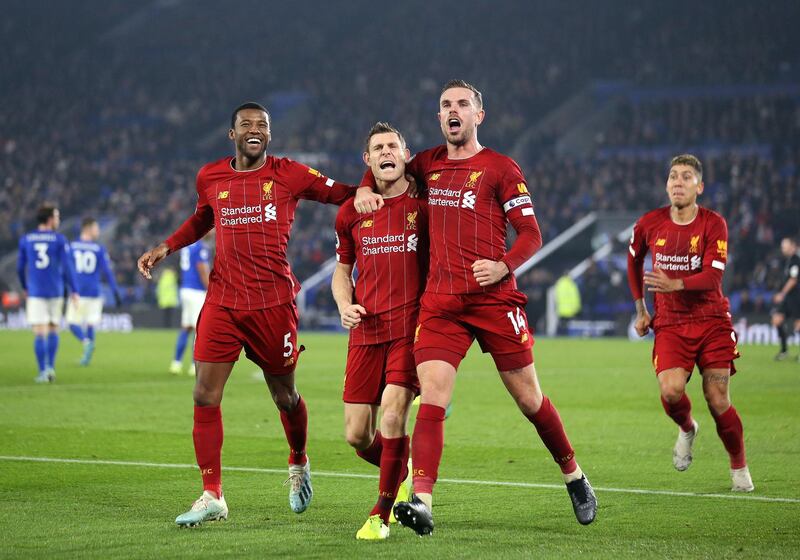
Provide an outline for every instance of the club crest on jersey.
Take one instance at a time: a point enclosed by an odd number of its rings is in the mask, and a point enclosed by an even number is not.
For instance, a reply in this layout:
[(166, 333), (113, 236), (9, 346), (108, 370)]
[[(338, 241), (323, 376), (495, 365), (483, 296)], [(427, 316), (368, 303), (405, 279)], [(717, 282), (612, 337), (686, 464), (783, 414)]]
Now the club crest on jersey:
[(264, 183), (262, 187), (263, 195), (263, 200), (272, 200), (273, 198), (272, 192), (273, 184), (273, 180)]
[(664, 238), (660, 238), (658, 239), (657, 239), (655, 244), (656, 246), (661, 247), (665, 246), (666, 242), (666, 239)]
[(360, 226), (365, 228), (374, 226), (373, 225), (373, 220), (371, 219), (367, 219), (363, 221), (362, 221), (360, 225)]
[(439, 179), (441, 175), (441, 173), (437, 172), (429, 175), (428, 180), (431, 181), (435, 181)]
[(222, 191), (218, 193), (217, 199), (227, 199), (229, 195), (229, 191)]
[(417, 230), (416, 220), (418, 212), (414, 211), (415, 212), (409, 212), (406, 217), (407, 221), (406, 225), (406, 229), (411, 230)]
[(519, 183), (518, 185), (517, 183), (517, 188), (520, 194), (529, 194), (529, 192), (525, 183)]
[(727, 257), (727, 241), (723, 240), (717, 240), (716, 243), (717, 247), (717, 251), (720, 257), (724, 259), (728, 258)]
[(470, 189), (475, 187), (477, 182), (479, 178), (482, 174), (484, 172), (477, 171), (471, 173), (469, 179), (466, 184), (464, 188)]
[(690, 240), (690, 245), (689, 252), (692, 253), (697, 253), (699, 249), (699, 244), (700, 236), (698, 235), (696, 236), (692, 236)]

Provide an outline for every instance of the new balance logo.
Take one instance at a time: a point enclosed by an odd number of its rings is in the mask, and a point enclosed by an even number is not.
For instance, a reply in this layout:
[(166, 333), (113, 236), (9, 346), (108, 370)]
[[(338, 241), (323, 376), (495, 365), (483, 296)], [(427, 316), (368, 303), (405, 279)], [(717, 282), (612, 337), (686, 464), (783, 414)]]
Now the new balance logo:
[(413, 234), (407, 237), (407, 251), (412, 252), (410, 251), (416, 252), (417, 250), (418, 239), (416, 234)]
[(265, 205), (264, 213), (265, 221), (273, 221), (277, 219), (277, 211), (275, 205), (272, 203)]
[(462, 208), (474, 210), (476, 199), (476, 195), (471, 191), (466, 191), (463, 195), (461, 207)]
[(690, 264), (691, 270), (696, 270), (700, 268), (701, 268), (702, 260), (700, 256), (698, 255), (694, 255), (696, 256), (692, 256), (690, 260)]

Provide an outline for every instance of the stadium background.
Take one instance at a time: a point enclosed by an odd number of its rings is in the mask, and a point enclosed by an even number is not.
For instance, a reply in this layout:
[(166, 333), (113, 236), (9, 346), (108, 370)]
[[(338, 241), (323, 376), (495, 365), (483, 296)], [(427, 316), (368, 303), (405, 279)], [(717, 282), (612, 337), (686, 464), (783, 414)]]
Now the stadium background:
[[(152, 283), (145, 283), (135, 271), (136, 256), (163, 238), (193, 210), (195, 173), (203, 163), (233, 152), (225, 134), (230, 110), (245, 99), (267, 105), (273, 117), (271, 153), (288, 155), (343, 181), (358, 182), (363, 168), (359, 157), (365, 132), (376, 120), (389, 120), (403, 131), (413, 152), (442, 142), (434, 116), (441, 83), (455, 76), (475, 83), (484, 93), (487, 117), (479, 132), (481, 143), (516, 157), (528, 178), (546, 244), (561, 239), (518, 280), (530, 299), (527, 312), (538, 331), (554, 332), (555, 324), (547, 321), (547, 292), (559, 276), (570, 270), (582, 293), (582, 313), (557, 331), (572, 334), (625, 333), (631, 313), (621, 247), (628, 226), (643, 211), (664, 204), (665, 163), (671, 155), (691, 150), (706, 164), (706, 191), (700, 202), (724, 214), (730, 226), (731, 263), (725, 279), (735, 315), (752, 323), (764, 323), (781, 274), (780, 237), (800, 233), (800, 73), (796, 32), (800, 19), (795, 1), (674, 3), (609, 1), (585, 14), (591, 3), (462, 1), (455, 5), (414, 0), (377, 7), (369, 2), (287, 4), (248, 2), (232, 5), (209, 1), (101, 2), (90, 0), (78, 3), (20, 3), (4, 11), (1, 68), (0, 158), (0, 282), (7, 326), (19, 326), (17, 284), (13, 267), (17, 238), (33, 225), (34, 209), (45, 199), (61, 206), (64, 232), (74, 239), (81, 216), (98, 216), (134, 326), (160, 324)], [(333, 254), (333, 208), (301, 202), (290, 245), (290, 261), (300, 281), (311, 279)], [(325, 274), (321, 272), (302, 296), (304, 328), (331, 328), (337, 321)], [(126, 327), (131, 321), (108, 316), (107, 328)]]

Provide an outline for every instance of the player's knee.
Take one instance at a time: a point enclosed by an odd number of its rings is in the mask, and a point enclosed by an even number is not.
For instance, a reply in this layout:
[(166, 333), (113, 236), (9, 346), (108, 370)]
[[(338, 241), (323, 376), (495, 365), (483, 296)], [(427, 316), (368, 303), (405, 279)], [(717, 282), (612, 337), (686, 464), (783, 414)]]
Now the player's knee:
[(364, 430), (349, 428), (346, 430), (345, 437), (348, 444), (356, 450), (363, 450), (368, 448), (372, 442), (373, 435)]
[(667, 403), (674, 404), (681, 400), (684, 393), (684, 388), (682, 384), (667, 382), (665, 383), (661, 383), (661, 396)]
[(731, 404), (730, 400), (726, 392), (719, 392), (713, 390), (709, 391), (705, 391), (704, 395), (709, 409), (713, 416), (717, 416), (721, 415), (730, 408)]
[(295, 409), (296, 404), (297, 406), (298, 399), (295, 392), (291, 391), (277, 391), (272, 393), (273, 400), (276, 406), (280, 411), (288, 413)]
[(211, 406), (218, 406), (221, 401), (221, 392), (209, 388), (202, 385), (196, 385), (193, 391), (193, 397), (195, 405), (200, 407)]
[(389, 431), (392, 433), (400, 432), (403, 430), (404, 416), (401, 411), (397, 409), (388, 408), (383, 410), (381, 422), (383, 431)]

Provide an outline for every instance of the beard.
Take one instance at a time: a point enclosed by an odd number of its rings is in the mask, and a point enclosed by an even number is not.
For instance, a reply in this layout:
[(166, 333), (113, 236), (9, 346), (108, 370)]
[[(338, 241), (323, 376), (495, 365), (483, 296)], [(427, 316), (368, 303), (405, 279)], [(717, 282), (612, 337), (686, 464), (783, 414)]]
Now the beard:
[(254, 153), (252, 148), (249, 146), (244, 138), (242, 138), (236, 143), (237, 151), (245, 157), (251, 160), (257, 160), (264, 156), (270, 139), (267, 139), (262, 143), (258, 152)]

